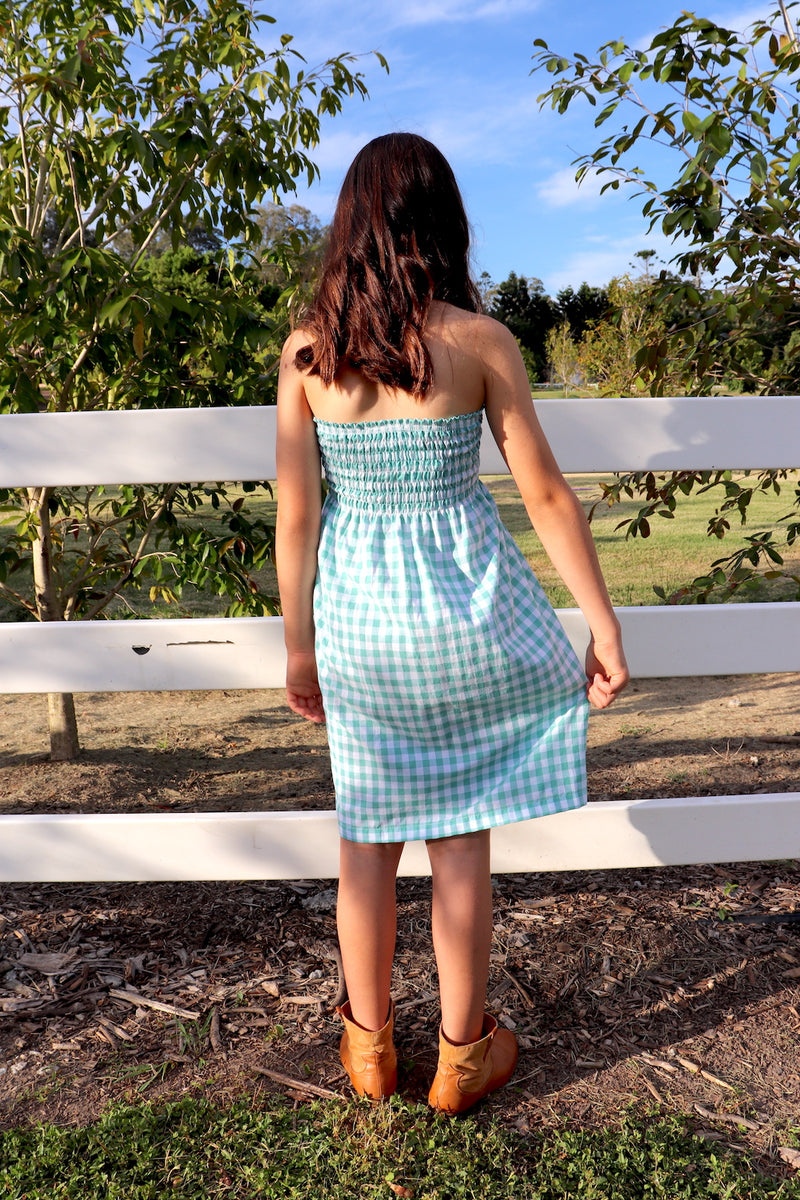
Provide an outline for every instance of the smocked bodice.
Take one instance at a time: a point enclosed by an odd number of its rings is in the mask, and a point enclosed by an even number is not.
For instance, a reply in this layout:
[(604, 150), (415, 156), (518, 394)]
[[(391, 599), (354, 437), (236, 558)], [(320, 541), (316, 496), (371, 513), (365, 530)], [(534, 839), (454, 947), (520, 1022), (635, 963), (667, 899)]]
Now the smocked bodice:
[(330, 493), (343, 505), (382, 512), (434, 510), (445, 508), (466, 498), (478, 484), (482, 411), (443, 418), (393, 419), (368, 422), (344, 423), (315, 420), (324, 471)]

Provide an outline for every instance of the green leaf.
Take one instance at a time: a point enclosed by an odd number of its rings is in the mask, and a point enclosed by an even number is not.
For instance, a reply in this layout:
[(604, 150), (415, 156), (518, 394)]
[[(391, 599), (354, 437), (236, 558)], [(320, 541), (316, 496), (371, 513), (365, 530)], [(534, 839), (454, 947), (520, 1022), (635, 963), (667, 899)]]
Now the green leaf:
[(25, 371), (20, 370), (17, 376), (14, 392), (14, 411), (21, 413), (31, 413), (38, 412), (42, 406), (42, 395), (29, 378)]
[(132, 339), (134, 351), (140, 361), (144, 356), (144, 345), (145, 339), (144, 322), (140, 319), (135, 326)]
[(98, 321), (102, 324), (109, 324), (124, 311), (131, 301), (131, 295), (125, 294), (107, 302), (101, 309), (98, 315)]
[(766, 158), (761, 152), (756, 152), (750, 160), (750, 175), (751, 179), (757, 186), (762, 187), (766, 182), (768, 170), (768, 166)]
[(730, 131), (716, 119), (716, 114), (714, 114), (715, 119), (715, 123), (708, 128), (706, 140), (718, 156), (722, 157), (729, 152), (733, 143), (733, 137)]
[(695, 114), (687, 110), (682, 113), (682, 123), (687, 132), (694, 137), (698, 134), (701, 125), (701, 121)]
[(76, 82), (81, 66), (81, 57), (80, 53), (76, 53), (63, 63), (60, 73), (60, 78), (66, 82), (73, 84)]

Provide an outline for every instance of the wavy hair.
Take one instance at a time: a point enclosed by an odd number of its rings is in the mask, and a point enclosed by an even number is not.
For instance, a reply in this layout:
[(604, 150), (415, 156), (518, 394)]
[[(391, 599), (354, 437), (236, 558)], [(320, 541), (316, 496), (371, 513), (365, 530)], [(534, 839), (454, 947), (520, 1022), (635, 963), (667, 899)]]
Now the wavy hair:
[(434, 381), (432, 363), (422, 335), (433, 299), (473, 312), (481, 311), (480, 297), (469, 272), (469, 226), (454, 173), (440, 151), (426, 139), (411, 133), (392, 133), (370, 141), (353, 160), (342, 185), (317, 288), (301, 325), (313, 341), (296, 354), (296, 367), (318, 376), (329, 386), (343, 362), (361, 372), (367, 379), (403, 389), (422, 399)]

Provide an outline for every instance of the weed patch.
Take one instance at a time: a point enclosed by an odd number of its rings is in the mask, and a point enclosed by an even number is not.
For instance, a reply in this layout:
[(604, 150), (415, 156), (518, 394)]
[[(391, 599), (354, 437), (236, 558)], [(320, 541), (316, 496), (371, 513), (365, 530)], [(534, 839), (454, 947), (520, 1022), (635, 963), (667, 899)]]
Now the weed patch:
[(510, 1133), (481, 1115), (454, 1121), (396, 1099), (385, 1105), (312, 1103), (295, 1109), (275, 1097), (219, 1110), (199, 1100), (111, 1109), (96, 1125), (66, 1129), (50, 1125), (0, 1134), (0, 1195), (11, 1200), (162, 1200), (166, 1195), (182, 1200), (305, 1200), (312, 1195), (334, 1200), (411, 1194), (415, 1200), (743, 1200), (798, 1200), (799, 1182), (775, 1180), (758, 1173), (746, 1160), (726, 1156), (715, 1145), (696, 1138), (681, 1120), (630, 1121), (614, 1131), (594, 1132), (562, 1128), (527, 1136)]

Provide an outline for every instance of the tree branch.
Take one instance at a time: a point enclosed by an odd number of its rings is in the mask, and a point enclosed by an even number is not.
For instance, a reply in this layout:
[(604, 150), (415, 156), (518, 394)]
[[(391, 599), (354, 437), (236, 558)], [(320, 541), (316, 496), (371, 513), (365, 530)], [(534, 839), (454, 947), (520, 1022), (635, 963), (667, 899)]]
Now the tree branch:
[[(17, 114), (20, 132), (20, 144), (22, 159), (25, 190), (25, 218), (24, 227), (30, 231), (32, 211), (32, 181), (27, 139), (26, 122), (23, 99), (24, 95), (19, 78), (15, 82), (15, 89), (17, 100)], [(15, 64), (19, 70), (19, 39), (16, 24), (13, 25), (13, 35), (15, 55)]]
[[(87, 548), (82, 563), (69, 585), (64, 586), (62, 594), (66, 599), (65, 613), (66, 619), (70, 619), (75, 609), (80, 588), (90, 576), (94, 561), (94, 554), (98, 546), (106, 534), (129, 521), (129, 516), (120, 516), (115, 519), (103, 521), (94, 535), (88, 534)], [(89, 488), (84, 499), (84, 528), (88, 531), (92, 525), (90, 504), (95, 488)], [(121, 539), (126, 549), (128, 545)]]
[[(109, 185), (99, 199), (95, 202), (95, 206), (85, 218), (85, 226), (90, 227), (95, 220), (101, 215), (111, 195), (120, 182), (126, 175), (126, 166), (117, 171)], [(115, 230), (114, 236), (118, 236), (118, 231)]]
[(144, 551), (154, 528), (163, 515), (179, 487), (177, 482), (168, 487), (160, 503), (154, 511), (146, 526), (137, 548), (134, 553), (125, 575), (103, 596), (87, 614), (84, 619), (91, 620), (108, 605), (111, 601), (131, 579), (135, 567), (144, 557)]
[(793, 50), (798, 50), (798, 41), (796, 31), (792, 25), (787, 11), (785, 5), (784, 0), (778, 0), (778, 2), (782, 15), (786, 32)]
[(34, 616), (38, 616), (35, 604), (29, 601), (22, 595), (11, 588), (4, 582), (0, 581), (0, 594), (8, 597)]
[(54, 132), (51, 126), (39, 151), (39, 166), (34, 201), (34, 208), (30, 231), (33, 236), (38, 236), (43, 227), (50, 204), (43, 204), (48, 176), (49, 162), (47, 156), (54, 136)]
[(81, 248), (85, 249), (86, 247), (84, 224), (74, 167), (74, 164), (70, 147), (68, 143), (64, 146), (64, 152), (66, 157), (70, 175), (77, 226)]
[(95, 318), (90, 334), (69, 371), (59, 391), (59, 399), (56, 411), (63, 412), (66, 408), (77, 373), (93, 347), (99, 328), (97, 318)]

